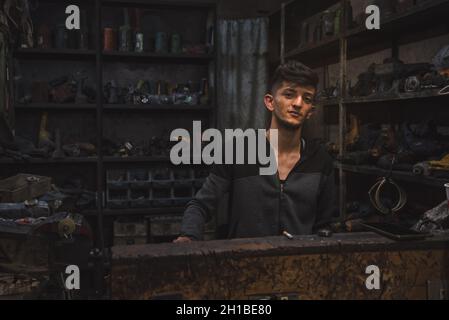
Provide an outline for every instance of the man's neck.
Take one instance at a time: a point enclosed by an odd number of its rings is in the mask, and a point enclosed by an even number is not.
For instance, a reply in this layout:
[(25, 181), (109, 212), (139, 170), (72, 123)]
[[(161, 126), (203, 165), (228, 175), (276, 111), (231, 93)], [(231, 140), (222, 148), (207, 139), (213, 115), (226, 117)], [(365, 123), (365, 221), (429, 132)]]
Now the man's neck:
[(278, 150), (279, 154), (282, 154), (296, 152), (300, 153), (301, 149), (302, 128), (295, 130), (287, 129), (282, 127), (272, 126), (271, 125), (270, 129), (278, 129)]

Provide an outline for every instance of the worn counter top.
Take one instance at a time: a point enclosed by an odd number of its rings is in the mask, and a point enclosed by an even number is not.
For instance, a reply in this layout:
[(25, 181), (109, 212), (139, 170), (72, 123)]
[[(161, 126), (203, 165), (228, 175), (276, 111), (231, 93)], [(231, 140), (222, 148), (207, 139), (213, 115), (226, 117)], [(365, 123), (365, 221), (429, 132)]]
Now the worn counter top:
[(371, 232), (360, 232), (356, 233), (335, 234), (329, 238), (323, 238), (315, 235), (305, 236), (296, 236), (291, 240), (283, 236), (262, 238), (222, 240), (176, 244), (170, 243), (112, 247), (112, 260), (145, 259), (175, 258), (185, 256), (192, 257), (210, 255), (227, 255), (248, 257), (253, 256), (288, 255), (348, 252), (381, 251), (438, 249), (449, 249), (449, 233), (442, 235), (430, 237), (424, 240), (410, 241), (395, 241)]

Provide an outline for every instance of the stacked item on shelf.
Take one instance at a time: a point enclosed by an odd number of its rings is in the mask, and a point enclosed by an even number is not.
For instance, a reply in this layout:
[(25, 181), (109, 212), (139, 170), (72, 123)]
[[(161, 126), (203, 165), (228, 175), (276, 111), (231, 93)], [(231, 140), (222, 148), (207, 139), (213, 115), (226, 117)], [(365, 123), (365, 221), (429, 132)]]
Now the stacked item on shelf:
[(358, 118), (353, 115), (349, 115), (350, 127), (345, 138), (348, 152), (343, 155), (339, 160), (345, 164), (360, 165), (373, 165), (386, 170), (396, 170), (412, 172), (418, 175), (423, 174), (428, 176), (432, 175), (436, 177), (449, 177), (449, 163), (448, 159), (449, 141), (449, 136), (439, 131), (439, 128), (431, 121), (424, 121), (420, 123), (413, 123), (405, 121), (401, 124), (396, 125), (388, 124), (374, 124), (372, 123), (360, 125)]
[(164, 166), (157, 166), (148, 170), (144, 169), (122, 170), (109, 170), (107, 173), (107, 195), (106, 199), (108, 208), (113, 209), (144, 208), (182, 207), (192, 200), (195, 194), (201, 187), (207, 176), (207, 171), (198, 169), (188, 168), (175, 168)]
[(132, 8), (123, 8), (123, 25), (118, 27), (112, 26), (103, 27), (103, 51), (135, 52), (140, 53), (145, 52), (161, 54), (207, 54), (213, 51), (214, 42), (213, 27), (209, 16), (209, 21), (207, 25), (207, 41), (203, 44), (196, 44), (184, 43), (181, 34), (175, 32), (170, 34), (162, 30), (151, 34), (145, 34), (142, 30), (142, 21), (143, 13), (140, 9)]
[(77, 71), (72, 74), (67, 74), (63, 76), (55, 78), (49, 81), (33, 81), (29, 87), (25, 85), (24, 80), (19, 66), (16, 62), (15, 67), (15, 72), (16, 76), (14, 77), (15, 93), (15, 101), (20, 104), (37, 103), (51, 103), (66, 104), (70, 103), (79, 104), (93, 104), (96, 100), (96, 91), (94, 87), (88, 84), (88, 77), (85, 70), (81, 70)]
[[(341, 4), (338, 3), (315, 15), (306, 19), (302, 22), (300, 34), (300, 41), (299, 48), (307, 47), (329, 39), (331, 39), (339, 35), (342, 29), (341, 24), (342, 11)], [(351, 2), (346, 2), (347, 8), (347, 21), (348, 27), (351, 27), (353, 22)]]
[(209, 103), (208, 82), (205, 78), (199, 83), (190, 82), (183, 84), (174, 84), (167, 81), (161, 81), (140, 80), (135, 84), (124, 87), (118, 87), (115, 80), (110, 81), (103, 87), (104, 96), (104, 100), (109, 104), (149, 105), (187, 105), (191, 106), (200, 105), (206, 105)]
[(406, 64), (397, 59), (389, 58), (384, 61), (383, 64), (371, 64), (366, 72), (361, 73), (358, 77), (358, 81), (354, 86), (349, 88), (349, 94), (353, 97), (395, 97), (405, 93), (414, 93), (425, 92), (431, 90), (436, 90), (435, 94), (444, 94), (443, 89), (449, 85), (449, 76), (434, 65), (430, 63), (420, 63)]

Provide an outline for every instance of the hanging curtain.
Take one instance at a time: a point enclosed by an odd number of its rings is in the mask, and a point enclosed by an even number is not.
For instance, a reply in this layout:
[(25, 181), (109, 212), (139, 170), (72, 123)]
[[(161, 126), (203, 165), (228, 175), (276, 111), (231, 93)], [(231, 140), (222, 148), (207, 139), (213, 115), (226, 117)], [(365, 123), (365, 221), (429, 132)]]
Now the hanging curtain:
[(218, 68), (218, 86), (217, 90), (218, 102), (217, 120), (219, 129), (233, 128), (265, 128), (265, 120), (266, 112), (263, 102), (263, 97), (266, 92), (267, 80), (268, 23), (268, 18), (242, 19), (243, 20), (223, 20), (219, 21), (218, 43), (219, 47)]

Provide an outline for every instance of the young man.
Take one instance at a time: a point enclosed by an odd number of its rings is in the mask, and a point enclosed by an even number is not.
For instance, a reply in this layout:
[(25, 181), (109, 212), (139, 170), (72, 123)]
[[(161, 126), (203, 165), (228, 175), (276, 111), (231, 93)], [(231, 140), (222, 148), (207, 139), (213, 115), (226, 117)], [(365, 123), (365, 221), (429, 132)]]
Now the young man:
[(313, 115), (313, 103), (317, 89), (318, 77), (311, 69), (296, 61), (291, 61), (277, 67), (271, 85), (271, 90), (264, 98), (265, 106), (271, 113), (271, 123), (269, 129), (278, 129), (278, 151), (277, 158), (278, 172), (274, 175), (259, 175), (259, 165), (223, 165), (215, 167), (196, 197), (188, 204), (184, 214), (181, 236), (173, 242), (179, 243), (202, 239), (204, 223), (215, 213), (219, 200), (226, 192), (230, 191), (229, 218), (229, 227), (228, 238), (243, 238), (281, 235), (285, 231), (291, 234), (311, 234), (316, 228), (330, 220), (333, 209), (334, 179), (332, 159), (320, 145), (311, 141), (306, 141), (302, 136), (303, 124)]

